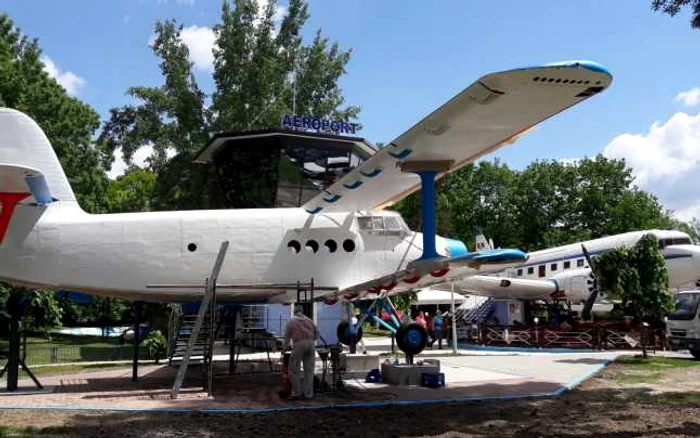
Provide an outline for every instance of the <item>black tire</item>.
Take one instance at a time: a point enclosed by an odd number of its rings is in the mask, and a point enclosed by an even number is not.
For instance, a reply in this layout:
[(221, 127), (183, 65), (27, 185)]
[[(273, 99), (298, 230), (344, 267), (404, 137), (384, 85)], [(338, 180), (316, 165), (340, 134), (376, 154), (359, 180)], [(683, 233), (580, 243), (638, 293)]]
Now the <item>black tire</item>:
[(700, 360), (700, 350), (690, 350), (691, 355), (697, 360)]
[(337, 328), (337, 335), (339, 342), (345, 345), (349, 346), (353, 346), (357, 344), (361, 339), (363, 334), (361, 326), (358, 330), (356, 335), (351, 335), (348, 330), (350, 324), (346, 321), (342, 321)]
[(403, 325), (397, 330), (396, 339), (397, 344), (400, 350), (408, 356), (413, 356), (418, 354), (424, 350), (428, 341), (428, 336), (426, 330), (420, 325), (416, 323), (410, 323), (406, 325)]

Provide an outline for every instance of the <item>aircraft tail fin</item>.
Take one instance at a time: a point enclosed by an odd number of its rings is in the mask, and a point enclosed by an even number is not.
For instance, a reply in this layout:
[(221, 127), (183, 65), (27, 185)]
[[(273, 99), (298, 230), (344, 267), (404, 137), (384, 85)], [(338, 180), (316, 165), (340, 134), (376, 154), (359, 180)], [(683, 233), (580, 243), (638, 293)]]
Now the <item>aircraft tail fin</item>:
[(476, 236), (476, 251), (490, 250), (494, 249), (493, 247), (493, 243), (491, 240), (487, 240), (482, 231), (480, 227), (474, 227), (474, 231)]
[(56, 201), (76, 202), (75, 195), (63, 170), (54, 150), (45, 134), (34, 120), (22, 112), (7, 108), (0, 108), (0, 193), (19, 193), (26, 192), (33, 197), (36, 202), (45, 203)]

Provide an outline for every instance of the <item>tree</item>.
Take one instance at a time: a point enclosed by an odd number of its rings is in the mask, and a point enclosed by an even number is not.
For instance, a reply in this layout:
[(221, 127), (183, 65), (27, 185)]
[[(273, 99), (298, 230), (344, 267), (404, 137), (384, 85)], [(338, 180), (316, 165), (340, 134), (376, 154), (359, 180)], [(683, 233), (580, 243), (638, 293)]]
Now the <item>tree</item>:
[(50, 330), (61, 325), (61, 319), (63, 312), (53, 291), (41, 290), (22, 291), (29, 300), (23, 314), (23, 322), (25, 330), (34, 330), (42, 332), (47, 339), (50, 339)]
[(700, 0), (653, 0), (652, 5), (652, 9), (655, 11), (661, 11), (673, 17), (679, 13), (684, 7), (692, 5), (693, 13), (691, 23), (692, 28), (700, 29)]
[[(650, 319), (659, 320), (673, 310), (673, 298), (667, 287), (669, 279), (663, 254), (659, 247), (658, 239), (652, 234), (645, 234), (633, 248), (623, 247), (601, 254), (595, 258), (594, 269), (600, 289), (606, 291), (614, 298), (620, 299), (622, 307), (628, 314), (636, 317), (641, 324)], [(647, 358), (646, 345), (646, 336), (643, 336), (642, 344), (644, 357)]]
[[(260, 14), (255, 0), (223, 1), (220, 23), (215, 26), (214, 73), (215, 90), (209, 97), (199, 87), (188, 60), (189, 50), (179, 37), (183, 26), (173, 21), (157, 22), (155, 39), (152, 47), (159, 60), (164, 83), (161, 87), (131, 87), (127, 93), (140, 101), (139, 105), (129, 105), (113, 109), (99, 139), (105, 166), (110, 166), (114, 150), (121, 148), (126, 162), (130, 163), (134, 152), (145, 145), (153, 145), (153, 155), (149, 162), (149, 169), (157, 174), (155, 191), (151, 205), (155, 209), (188, 209), (229, 207), (212, 168), (194, 165), (190, 162), (214, 132), (257, 129), (278, 126), (283, 114), (292, 110), (318, 116), (333, 116), (347, 119), (356, 117), (359, 108), (352, 106), (343, 107), (344, 97), (338, 83), (352, 52), (340, 50), (337, 43), (331, 43), (318, 32), (310, 45), (303, 45), (301, 31), (308, 17), (308, 7), (304, 0), (291, 0), (278, 29), (273, 20), (277, 5), (271, 1)], [(211, 107), (205, 104), (211, 96)], [(176, 155), (168, 159), (168, 153)]]
[(14, 108), (27, 114), (35, 120), (48, 137), (68, 178), (80, 204), (87, 211), (95, 213), (106, 211), (107, 178), (99, 163), (100, 156), (92, 141), (92, 135), (99, 126), (99, 115), (89, 106), (71, 96), (53, 79), (44, 70), (44, 65), (41, 59), (41, 50), (37, 40), (31, 40), (18, 29), (6, 14), (0, 14), (0, 102), (0, 106)]
[(124, 212), (142, 212), (151, 210), (151, 205), (154, 195), (156, 180), (156, 175), (152, 172), (136, 167), (132, 167), (124, 174), (109, 182), (108, 203), (109, 211), (113, 213)]
[[(478, 226), (500, 247), (520, 247), (529, 251), (635, 230), (656, 228), (681, 227), (682, 223), (671, 219), (670, 212), (665, 211), (654, 196), (634, 186), (632, 173), (623, 160), (611, 160), (600, 155), (566, 164), (555, 160), (537, 160), (518, 172), (496, 160), (471, 164), (449, 175), (439, 182), (437, 191), (438, 231), (447, 236), (459, 238), (473, 248), (472, 230)], [(420, 193), (416, 192), (392, 207), (400, 212), (412, 229), (420, 229)]]

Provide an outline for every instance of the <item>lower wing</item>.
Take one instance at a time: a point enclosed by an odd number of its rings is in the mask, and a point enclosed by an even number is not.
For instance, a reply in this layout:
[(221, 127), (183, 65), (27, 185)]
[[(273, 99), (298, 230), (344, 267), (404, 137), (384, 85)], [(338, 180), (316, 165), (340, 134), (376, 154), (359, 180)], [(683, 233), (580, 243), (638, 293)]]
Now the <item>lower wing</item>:
[(363, 299), (370, 299), (376, 297), (385, 292), (391, 295), (406, 293), (434, 285), (465, 278), (475, 275), (501, 271), (507, 266), (524, 262), (528, 256), (522, 251), (511, 249), (491, 250), (469, 253), (455, 257), (448, 257), (414, 261), (408, 264), (406, 268), (374, 279), (353, 285), (323, 296), (318, 299), (326, 301), (342, 298), (346, 300)]

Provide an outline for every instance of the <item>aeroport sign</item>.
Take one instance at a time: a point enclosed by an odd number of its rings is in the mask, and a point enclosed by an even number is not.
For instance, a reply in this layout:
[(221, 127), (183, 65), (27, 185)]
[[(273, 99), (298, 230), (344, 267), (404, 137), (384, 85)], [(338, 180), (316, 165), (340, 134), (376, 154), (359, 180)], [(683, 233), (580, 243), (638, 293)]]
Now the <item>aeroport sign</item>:
[(290, 129), (313, 130), (317, 131), (330, 132), (336, 134), (355, 134), (359, 125), (358, 123), (352, 123), (341, 120), (335, 120), (310, 116), (285, 114), (282, 121), (282, 127)]

